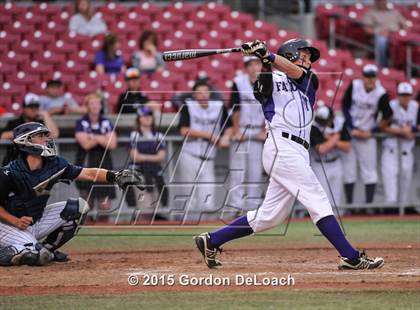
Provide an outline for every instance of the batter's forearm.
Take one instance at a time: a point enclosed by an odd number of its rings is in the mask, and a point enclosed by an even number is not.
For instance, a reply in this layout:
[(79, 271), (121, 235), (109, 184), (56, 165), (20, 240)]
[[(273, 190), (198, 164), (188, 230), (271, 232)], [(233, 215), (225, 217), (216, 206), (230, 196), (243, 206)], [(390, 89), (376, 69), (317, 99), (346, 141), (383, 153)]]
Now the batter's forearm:
[(303, 72), (303, 70), (298, 66), (292, 63), (292, 62), (285, 58), (281, 56), (277, 55), (275, 55), (274, 61), (272, 64), (274, 68), (283, 72), (288, 76), (293, 79), (298, 79), (302, 76)]

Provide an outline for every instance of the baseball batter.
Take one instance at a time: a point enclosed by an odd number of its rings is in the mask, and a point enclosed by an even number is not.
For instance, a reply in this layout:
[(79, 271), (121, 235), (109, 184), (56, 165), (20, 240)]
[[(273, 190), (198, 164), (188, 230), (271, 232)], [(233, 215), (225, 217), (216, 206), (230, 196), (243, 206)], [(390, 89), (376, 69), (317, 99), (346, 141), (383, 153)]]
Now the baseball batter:
[(56, 251), (76, 234), (89, 209), (87, 202), (82, 199), (72, 199), (47, 205), (52, 187), (57, 183), (63, 181), (81, 180), (114, 183), (118, 184), (120, 188), (124, 189), (128, 186), (133, 185), (143, 188), (144, 182), (143, 176), (129, 170), (124, 170), (117, 172), (95, 168), (84, 168), (73, 165), (57, 154), (56, 148), (49, 129), (40, 123), (30, 122), (16, 127), (13, 131), (13, 142), (19, 153), (19, 157), (0, 169), (0, 266), (21, 265), (45, 265), (54, 260), (63, 262), (68, 260), (67, 254)]
[[(365, 185), (366, 204), (373, 202), (376, 184), (378, 180), (377, 171), (377, 141), (371, 134), (378, 129), (383, 130), (390, 122), (392, 115), (392, 111), (389, 105), (389, 98), (386, 91), (377, 78), (378, 68), (372, 64), (368, 64), (363, 67), (363, 78), (353, 80), (346, 91), (342, 101), (343, 111), (346, 118), (346, 123), (349, 128), (352, 138), (352, 148), (349, 153), (343, 155), (344, 170), (346, 171), (344, 177), (346, 200), (349, 205), (353, 202), (353, 197), (354, 185), (357, 179), (357, 162), (359, 163), (362, 181)], [(378, 124), (377, 119), (379, 112), (382, 118)]]
[(416, 131), (417, 127), (420, 123), (420, 119), (418, 103), (412, 99), (413, 89), (409, 83), (404, 82), (399, 84), (397, 89), (398, 97), (390, 102), (390, 106), (393, 111), (393, 115), (391, 124), (384, 131), (392, 135), (383, 140), (382, 161), (382, 173), (385, 196), (385, 201), (389, 203), (397, 203), (398, 200), (403, 203), (407, 203), (412, 178), (414, 161), (413, 150), (415, 143), (413, 132)]
[[(340, 254), (339, 268), (358, 269), (372, 269), (382, 267), (385, 261), (381, 258), (369, 259), (365, 253), (355, 250), (346, 239), (334, 215), (327, 196), (312, 170), (310, 166), (308, 151), (312, 118), (312, 110), (318, 85), (317, 76), (310, 70), (312, 62), (318, 60), (320, 56), (319, 50), (309, 45), (307, 41), (299, 39), (293, 39), (284, 43), (278, 50), (277, 55), (269, 52), (265, 44), (260, 41), (256, 41), (244, 44), (241, 49), (245, 55), (255, 55), (261, 59), (267, 72), (261, 73), (255, 86), (256, 98), (260, 101), (265, 116), (268, 135), (264, 145), (263, 154), (263, 165), (266, 172), (271, 177), (264, 201), (259, 209), (251, 211), (218, 230), (211, 233), (203, 233), (193, 238), (208, 267), (212, 268), (222, 265), (216, 257), (221, 245), (231, 240), (267, 230), (283, 222), (291, 212), (296, 199), (300, 201), (308, 211), (312, 220), (326, 238), (330, 241)], [(271, 72), (271, 66), (278, 70)]]
[(311, 147), (310, 152), (311, 166), (315, 174), (320, 182), (332, 205), (340, 205), (341, 203), (343, 184), (343, 167), (341, 157), (342, 152), (349, 152), (351, 148), (351, 137), (345, 125), (344, 118), (335, 114), (331, 107), (323, 105), (317, 109), (311, 131), (311, 137), (310, 141)]
[[(266, 136), (264, 115), (259, 103), (255, 98), (253, 92), (253, 86), (257, 79), (257, 77), (262, 68), (261, 61), (256, 56), (245, 56), (243, 60), (244, 62), (244, 73), (239, 75), (234, 78), (232, 89), (231, 103), (232, 109), (232, 141), (230, 151), (230, 189), (227, 202), (229, 207), (232, 207), (237, 210), (247, 210), (256, 209), (261, 203), (262, 192), (258, 185), (262, 182), (262, 154), (263, 146)], [(244, 205), (245, 199), (246, 196), (246, 205)]]

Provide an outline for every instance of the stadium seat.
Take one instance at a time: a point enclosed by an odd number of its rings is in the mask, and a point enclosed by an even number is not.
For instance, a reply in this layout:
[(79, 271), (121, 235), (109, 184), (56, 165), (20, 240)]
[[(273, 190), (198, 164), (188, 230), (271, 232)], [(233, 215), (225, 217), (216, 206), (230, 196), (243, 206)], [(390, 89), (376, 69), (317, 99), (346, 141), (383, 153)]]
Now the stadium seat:
[(31, 7), (31, 11), (34, 15), (39, 16), (46, 16), (49, 18), (60, 14), (61, 12), (61, 6), (53, 4), (49, 4), (44, 2), (37, 5), (35, 5)]
[(220, 21), (228, 16), (229, 16), (230, 12), (231, 12), (230, 7), (224, 4), (218, 3), (212, 1), (201, 5), (200, 9), (205, 12), (212, 15), (216, 15), (217, 16)]
[(162, 8), (149, 2), (145, 2), (140, 5), (134, 7), (132, 10), (133, 11), (137, 13), (141, 16), (149, 16), (152, 20), (156, 20), (156, 16), (163, 10)]
[(23, 35), (24, 39), (28, 40), (30, 43), (31, 44), (36, 43), (34, 44), (38, 44), (40, 43), (46, 45), (47, 45), (51, 42), (54, 42), (55, 40), (56, 39), (54, 34), (48, 33), (43, 32), (43, 31), (38, 30), (33, 33), (27, 33)]
[(188, 20), (191, 15), (196, 9), (196, 7), (189, 3), (179, 1), (174, 3), (167, 8), (167, 11), (171, 12), (173, 15), (182, 16), (183, 16), (184, 20)]
[(26, 87), (22, 85), (15, 85), (9, 82), (4, 82), (1, 87), (1, 91), (2, 95), (11, 96), (15, 96), (26, 93)]

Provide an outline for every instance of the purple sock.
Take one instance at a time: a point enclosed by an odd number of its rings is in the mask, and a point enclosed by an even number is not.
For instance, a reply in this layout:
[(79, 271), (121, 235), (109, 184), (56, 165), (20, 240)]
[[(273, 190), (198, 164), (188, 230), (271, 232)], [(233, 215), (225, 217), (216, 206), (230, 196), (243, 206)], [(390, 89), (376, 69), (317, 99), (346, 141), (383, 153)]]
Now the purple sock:
[(335, 247), (342, 257), (350, 258), (351, 260), (359, 258), (359, 252), (352, 247), (345, 237), (334, 215), (330, 215), (323, 218), (319, 220), (316, 224), (319, 229), (324, 236), (329, 240), (331, 244)]
[(228, 225), (222, 227), (214, 232), (210, 233), (210, 238), (211, 244), (215, 247), (219, 247), (223, 244), (231, 240), (243, 237), (252, 234), (253, 232), (252, 228), (249, 225), (246, 214), (236, 219)]

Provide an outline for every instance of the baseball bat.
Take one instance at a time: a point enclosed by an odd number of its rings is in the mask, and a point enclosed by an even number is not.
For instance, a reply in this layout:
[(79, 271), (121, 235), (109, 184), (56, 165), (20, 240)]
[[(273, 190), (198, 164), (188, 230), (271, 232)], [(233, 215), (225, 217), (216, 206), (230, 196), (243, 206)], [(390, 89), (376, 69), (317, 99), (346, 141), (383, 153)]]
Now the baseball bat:
[(238, 52), (242, 51), (240, 47), (234, 47), (236, 48), (216, 49), (195, 49), (183, 50), (167, 51), (163, 52), (163, 60), (167, 62), (172, 61), (185, 60), (198, 58), (203, 57), (220, 54), (227, 53)]

